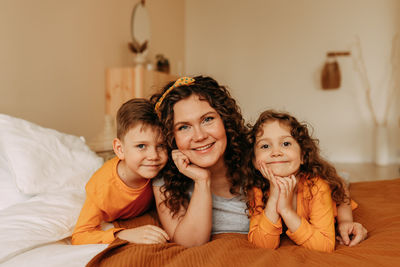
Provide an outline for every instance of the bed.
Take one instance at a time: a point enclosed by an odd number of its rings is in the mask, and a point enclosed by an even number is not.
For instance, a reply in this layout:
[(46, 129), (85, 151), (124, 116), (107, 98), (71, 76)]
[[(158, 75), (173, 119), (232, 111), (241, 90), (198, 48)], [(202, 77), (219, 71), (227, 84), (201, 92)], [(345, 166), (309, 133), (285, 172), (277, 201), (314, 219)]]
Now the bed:
[[(74, 246), (70, 245), (70, 237), (85, 197), (84, 186), (94, 171), (102, 165), (103, 160), (90, 150), (84, 139), (41, 127), (33, 123), (9, 116), (0, 113), (0, 266), (174, 266), (326, 266), (397, 266), (400, 261), (400, 179), (383, 181), (352, 183), (350, 187), (353, 198), (360, 204), (354, 213), (355, 219), (363, 224), (369, 231), (369, 238), (355, 247), (348, 247), (338, 244), (334, 253), (325, 253), (308, 250), (295, 245), (285, 237), (277, 250), (257, 248), (248, 242), (245, 235), (235, 234), (224, 234), (213, 236), (212, 241), (200, 247), (186, 248), (173, 243), (150, 245), (136, 245), (118, 239), (109, 245), (99, 244)], [(139, 218), (115, 222), (115, 226), (132, 227), (147, 224), (160, 225), (154, 209)]]
[(84, 266), (94, 256), (105, 248), (104, 244), (80, 246), (70, 246), (70, 237), (85, 197), (84, 187), (93, 172), (102, 165), (103, 160), (90, 150), (84, 139), (42, 127), (30, 122), (0, 113), (0, 266)]

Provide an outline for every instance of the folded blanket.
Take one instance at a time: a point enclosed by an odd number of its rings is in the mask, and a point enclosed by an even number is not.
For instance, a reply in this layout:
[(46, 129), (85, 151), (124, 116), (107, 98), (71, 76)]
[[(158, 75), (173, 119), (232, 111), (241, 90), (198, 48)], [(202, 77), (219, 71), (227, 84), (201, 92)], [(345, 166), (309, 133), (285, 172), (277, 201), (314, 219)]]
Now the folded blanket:
[[(279, 248), (275, 250), (258, 248), (247, 241), (247, 236), (239, 234), (223, 234), (215, 235), (210, 242), (202, 246), (190, 248), (186, 248), (175, 243), (171, 243), (151, 245), (143, 245), (133, 244), (123, 240), (117, 239), (102, 252), (94, 257), (86, 266), (206, 266), (280, 266), (352, 266), (397, 266), (400, 261), (400, 179), (395, 180), (366, 182), (351, 184), (351, 197), (358, 202), (359, 208), (354, 211), (354, 219), (364, 225), (369, 231), (367, 239), (355, 247), (349, 247), (342, 245), (337, 245), (334, 253), (327, 253), (309, 250), (295, 245), (288, 237), (283, 237)], [(143, 216), (129, 220), (116, 222), (118, 227), (130, 228), (148, 224), (161, 225), (154, 210)]]

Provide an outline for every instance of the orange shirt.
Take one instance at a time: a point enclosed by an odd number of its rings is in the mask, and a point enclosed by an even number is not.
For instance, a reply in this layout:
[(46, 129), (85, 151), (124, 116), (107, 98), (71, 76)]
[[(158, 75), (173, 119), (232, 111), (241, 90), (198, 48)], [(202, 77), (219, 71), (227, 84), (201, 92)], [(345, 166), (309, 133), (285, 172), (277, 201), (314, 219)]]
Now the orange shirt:
[(116, 157), (106, 162), (98, 171), (97, 170), (86, 185), (86, 198), (72, 236), (72, 244), (76, 245), (81, 244), (110, 243), (115, 239), (115, 233), (125, 229), (121, 228), (113, 228), (102, 232), (101, 225), (102, 221), (109, 222), (119, 219), (125, 219), (137, 216), (145, 212), (151, 205), (154, 199), (150, 179), (146, 184), (139, 188), (132, 188), (126, 185), (120, 178), (117, 173), (117, 167), (119, 159)]
[[(335, 244), (334, 211), (334, 206), (336, 206), (331, 197), (331, 191), (328, 184), (320, 178), (314, 179), (314, 186), (311, 188), (312, 192), (312, 196), (308, 185), (305, 179), (300, 179), (298, 184), (296, 213), (301, 217), (301, 225), (294, 233), (287, 229), (286, 234), (297, 244), (315, 250), (330, 252), (334, 250)], [(282, 220), (281, 218), (274, 224), (266, 217), (264, 211), (259, 211), (262, 206), (262, 192), (259, 188), (254, 188), (255, 198), (255, 206), (260, 208), (251, 216), (250, 223), (250, 228), (248, 236), (249, 241), (261, 247), (268, 248), (278, 248), (282, 231)]]

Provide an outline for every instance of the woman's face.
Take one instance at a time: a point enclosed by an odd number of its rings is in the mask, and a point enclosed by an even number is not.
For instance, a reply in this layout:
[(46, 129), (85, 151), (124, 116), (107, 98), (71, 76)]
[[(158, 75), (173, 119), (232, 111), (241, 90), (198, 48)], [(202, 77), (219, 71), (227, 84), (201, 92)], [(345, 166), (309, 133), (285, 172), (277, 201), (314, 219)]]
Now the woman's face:
[(176, 144), (178, 149), (187, 156), (192, 163), (200, 167), (206, 168), (210, 168), (223, 165), (224, 161), (224, 155), (227, 144), (227, 137), (222, 119), (216, 110), (210, 106), (206, 100), (200, 100), (198, 95), (191, 95), (191, 96), (176, 103), (173, 108), (174, 112), (174, 123), (173, 128)]

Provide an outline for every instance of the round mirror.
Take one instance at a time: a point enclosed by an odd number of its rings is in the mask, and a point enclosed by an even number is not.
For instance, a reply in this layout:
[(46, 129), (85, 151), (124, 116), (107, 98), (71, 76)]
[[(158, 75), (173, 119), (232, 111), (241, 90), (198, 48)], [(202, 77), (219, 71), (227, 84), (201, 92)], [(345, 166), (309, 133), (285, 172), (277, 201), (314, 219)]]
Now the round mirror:
[(142, 2), (137, 3), (134, 8), (132, 12), (131, 25), (131, 29), (133, 44), (137, 49), (140, 54), (142, 52), (147, 48), (150, 37), (150, 20), (146, 9), (143, 0)]

